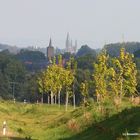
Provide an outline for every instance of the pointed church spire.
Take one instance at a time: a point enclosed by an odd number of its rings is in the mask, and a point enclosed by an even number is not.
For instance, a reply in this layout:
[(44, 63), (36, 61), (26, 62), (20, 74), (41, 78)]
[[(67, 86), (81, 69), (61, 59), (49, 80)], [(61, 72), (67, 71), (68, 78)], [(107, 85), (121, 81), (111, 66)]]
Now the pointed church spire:
[(53, 46), (52, 45), (52, 41), (50, 37), (49, 47)]
[(77, 40), (75, 40), (75, 46), (77, 49)]
[(70, 44), (70, 38), (69, 33), (67, 33), (66, 44), (66, 52), (69, 52)]
[(69, 31), (67, 34), (67, 40), (69, 41), (70, 40)]
[(73, 41), (71, 39), (71, 47), (73, 47)]

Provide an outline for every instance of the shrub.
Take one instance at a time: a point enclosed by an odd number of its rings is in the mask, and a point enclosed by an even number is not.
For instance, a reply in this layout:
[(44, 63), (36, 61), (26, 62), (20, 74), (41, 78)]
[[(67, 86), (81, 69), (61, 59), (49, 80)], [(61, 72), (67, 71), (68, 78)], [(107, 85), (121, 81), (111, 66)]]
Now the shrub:
[(79, 126), (76, 120), (74, 119), (72, 119), (68, 121), (67, 125), (68, 129), (72, 131), (73, 132), (78, 132), (80, 127)]
[(23, 129), (22, 128), (18, 128), (17, 131), (19, 133), (23, 133)]

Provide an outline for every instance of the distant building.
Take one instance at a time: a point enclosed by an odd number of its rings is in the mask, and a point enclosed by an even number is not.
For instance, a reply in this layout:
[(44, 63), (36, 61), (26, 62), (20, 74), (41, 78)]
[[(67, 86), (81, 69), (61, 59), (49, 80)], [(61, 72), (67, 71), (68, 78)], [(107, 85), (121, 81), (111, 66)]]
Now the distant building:
[(47, 48), (47, 57), (50, 61), (52, 57), (53, 58), (55, 54), (54, 53), (54, 47), (52, 46), (52, 42), (50, 38), (49, 46)]
[(69, 33), (68, 33), (66, 38), (65, 51), (65, 52), (76, 53), (77, 49), (77, 41), (75, 39), (75, 44), (73, 46), (73, 42), (70, 38)]
[(69, 52), (70, 50), (70, 44), (71, 46), (70, 41), (70, 37), (68, 32), (66, 40), (66, 49), (65, 47), (66, 50), (64, 51)]
[(57, 47), (56, 46), (55, 53), (57, 55), (64, 54), (65, 53), (65, 49), (61, 49)]

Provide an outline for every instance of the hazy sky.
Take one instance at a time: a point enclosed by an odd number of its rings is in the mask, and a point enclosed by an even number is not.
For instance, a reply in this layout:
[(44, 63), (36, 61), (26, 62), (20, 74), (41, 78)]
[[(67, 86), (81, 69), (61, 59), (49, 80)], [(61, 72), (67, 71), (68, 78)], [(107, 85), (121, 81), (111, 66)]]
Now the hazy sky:
[(94, 48), (102, 47), (104, 43), (117, 42), (122, 41), (123, 34), (125, 41), (140, 41), (140, 0), (0, 0), (0, 43), (3, 43), (20, 46), (37, 45), (44, 47), (48, 45), (49, 39), (51, 35), (53, 41), (53, 45), (64, 49), (66, 36), (67, 32), (69, 32), (72, 38), (78, 40), (78, 45), (87, 44), (91, 47)]

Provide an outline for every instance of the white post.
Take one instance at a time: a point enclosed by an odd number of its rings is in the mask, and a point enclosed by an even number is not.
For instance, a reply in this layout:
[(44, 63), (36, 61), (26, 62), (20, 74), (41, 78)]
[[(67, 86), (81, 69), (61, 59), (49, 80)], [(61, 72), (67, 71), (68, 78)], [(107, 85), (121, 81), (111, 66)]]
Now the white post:
[(26, 104), (26, 99), (24, 99), (24, 104)]
[(37, 99), (37, 105), (39, 103)]
[(14, 99), (14, 104), (15, 102), (15, 97)]
[(6, 127), (6, 121), (4, 121), (3, 124), (3, 134), (5, 137), (6, 133), (6, 129), (7, 125)]

